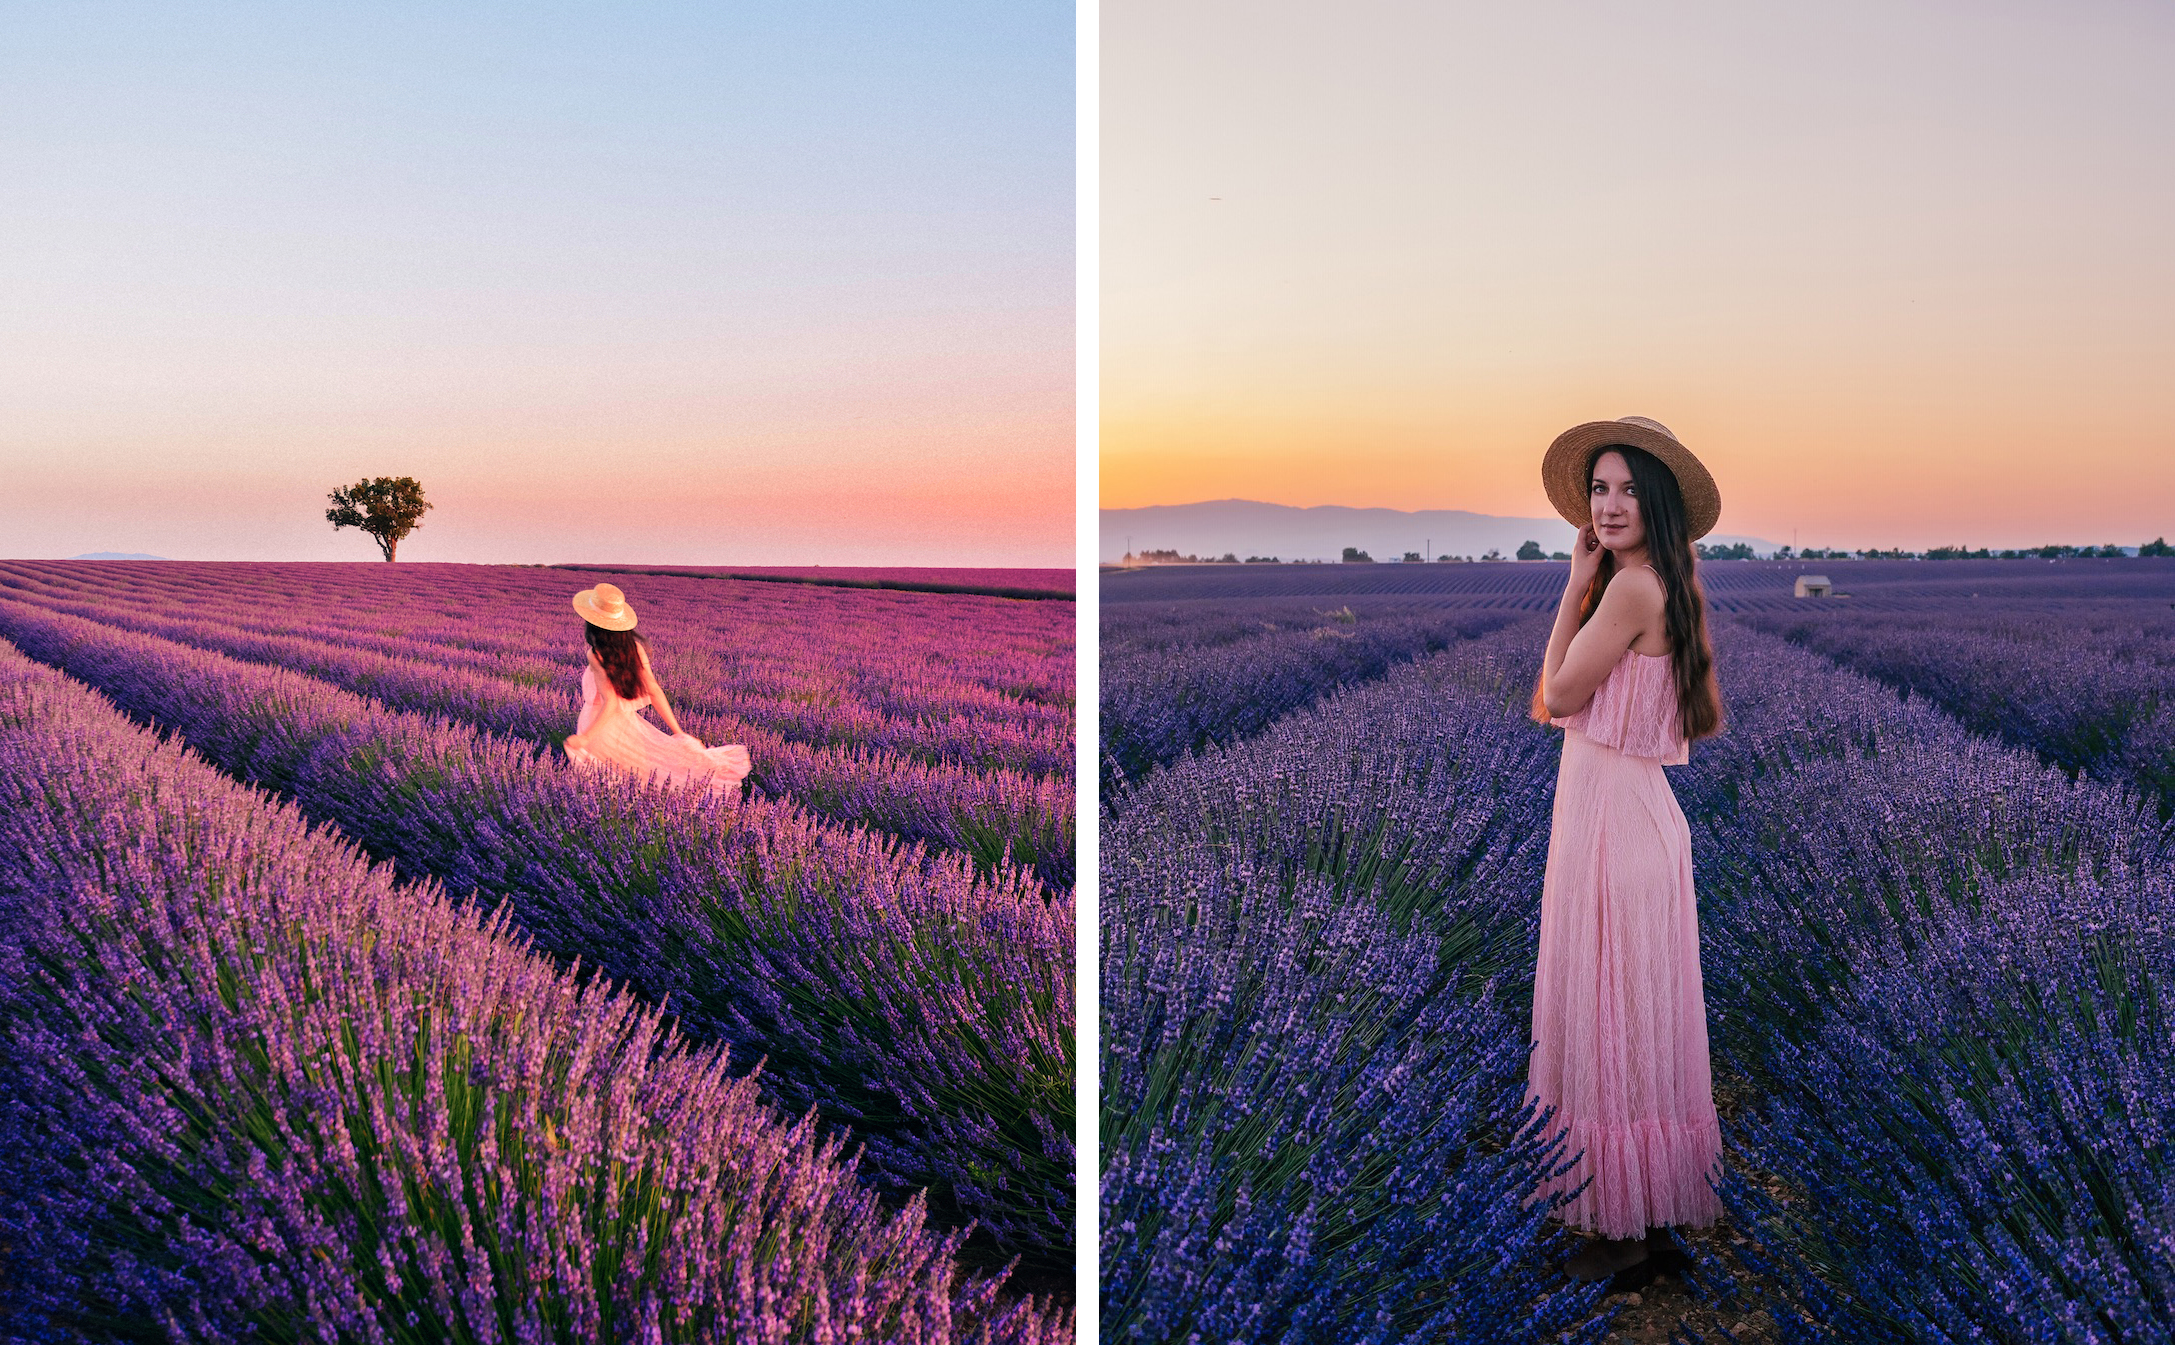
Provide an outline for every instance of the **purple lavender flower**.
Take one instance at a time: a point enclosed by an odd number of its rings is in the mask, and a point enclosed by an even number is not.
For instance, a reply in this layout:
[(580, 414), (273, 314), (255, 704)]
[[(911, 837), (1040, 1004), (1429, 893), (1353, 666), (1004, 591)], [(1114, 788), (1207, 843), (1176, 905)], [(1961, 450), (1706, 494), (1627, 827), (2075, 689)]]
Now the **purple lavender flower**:
[[(2175, 565), (1863, 564), (1849, 571), (1853, 606), (1815, 609), (1788, 596), (1791, 565), (1704, 565), (1729, 726), (1671, 778), (1693, 828), (1709, 1018), (1718, 1080), (1750, 1098), (1726, 1120), (1725, 1199), (1783, 1339), (2127, 1341), (2175, 1334), (2175, 1154), (2164, 1116), (2175, 1052), (2175, 835), (2154, 804), (2158, 708), (2091, 743), (2062, 725), (2105, 725), (2150, 676), (2085, 688), (2109, 662), (2159, 660)], [(1553, 758), (1552, 735), (1521, 721), (1544, 631), (1537, 621), (1453, 645), (1362, 681), (1324, 677), (1311, 707), (1243, 706), (1219, 714), (1258, 721), (1107, 796), (1102, 831), (1105, 1320), (1144, 1339), (1426, 1338), (1430, 1308), (1454, 1306), (1469, 1338), (1540, 1339), (1604, 1328), (1548, 1271), (1553, 1251), (1521, 1202), (1529, 1165), (1563, 1157), (1518, 1148), (1504, 1084), (1516, 1080)], [(1563, 575), (1553, 566), (1282, 568), (1124, 577), (1136, 602), (1105, 608), (1121, 642), (1211, 668), (1217, 648), (1245, 647), (1250, 612), (1376, 597), (1457, 615), (1497, 602), (1549, 604)], [(1459, 1212), (1454, 1226), (1416, 1233), (1386, 1194), (1435, 1192)], [(1734, 621), (1737, 614), (1850, 661), (1895, 655), (1877, 680)], [(1968, 586), (1997, 586), (2019, 626), (1970, 616)], [(1988, 691), (2018, 697), (1981, 716)]]
[(728, 1042), (744, 1060), (764, 1059), (763, 1087), (783, 1105), (850, 1127), (878, 1174), (901, 1192), (922, 1187), (948, 1222), (974, 1221), (997, 1252), (1070, 1265), (1073, 1169), (1072, 900), (1008, 866), (982, 872), (965, 856), (826, 822), (789, 803), (703, 801), (627, 778), (575, 776), (561, 759), (445, 719), (398, 712), (313, 678), (0, 598), (0, 636), (90, 682), (131, 714), (177, 734), (225, 771), (289, 797), (311, 819), (331, 824), (411, 880), (438, 879), (454, 894), (508, 902), (512, 920), (546, 952), (617, 977), (701, 1039)]
[(836, 1139), (770, 1109), (719, 1049), (694, 1044), (628, 991), (556, 967), (523, 947), (507, 917), (395, 879), (338, 836), (128, 722), (81, 686), (0, 650), (0, 1172), (0, 1236), (8, 1249), (6, 1327), (22, 1340), (128, 1337), (522, 1341), (775, 1339), (1070, 1340), (1065, 1317), (956, 1267), (962, 1235), (927, 1231), (919, 1199), (887, 1210)]
[[(1066, 604), (659, 578), (643, 594), (659, 636), (658, 656), (687, 729), (708, 741), (748, 744), (754, 790), (791, 799), (822, 815), (965, 852), (988, 870), (1008, 861), (1028, 865), (1054, 887), (1073, 883), (1071, 644)], [(167, 564), (102, 569), (91, 563), (0, 564), (0, 585), (44, 608), (307, 674), (399, 709), (454, 718), (490, 732), (555, 745), (571, 731), (582, 661), (577, 619), (564, 609), (566, 578), (521, 568), (445, 566), (374, 577), (353, 566)]]

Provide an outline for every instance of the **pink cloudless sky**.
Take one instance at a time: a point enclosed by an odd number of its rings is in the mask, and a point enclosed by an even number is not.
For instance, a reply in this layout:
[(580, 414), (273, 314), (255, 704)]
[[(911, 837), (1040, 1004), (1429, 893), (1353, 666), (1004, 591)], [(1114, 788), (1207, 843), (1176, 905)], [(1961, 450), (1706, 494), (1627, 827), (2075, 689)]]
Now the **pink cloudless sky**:
[(0, 555), (62, 556), (110, 549), (192, 559), (374, 558), (371, 540), (323, 521), (327, 491), (367, 475), (415, 475), (435, 505), (400, 553), (416, 560), (784, 564), (1069, 565), (1073, 530), (1072, 18), (1068, 8), (979, 4), (724, 7), (644, 3), (587, 10), (500, 6), (28, 6), (14, 12), (0, 63), (0, 290)]

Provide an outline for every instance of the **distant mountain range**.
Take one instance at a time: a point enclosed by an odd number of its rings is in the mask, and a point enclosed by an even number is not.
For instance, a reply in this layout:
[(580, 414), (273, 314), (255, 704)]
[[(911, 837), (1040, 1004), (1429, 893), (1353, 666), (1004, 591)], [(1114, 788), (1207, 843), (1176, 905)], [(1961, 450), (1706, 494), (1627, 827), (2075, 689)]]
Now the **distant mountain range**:
[[(1551, 553), (1569, 550), (1577, 531), (1563, 519), (1496, 516), (1460, 510), (1408, 511), (1337, 506), (1294, 507), (1237, 499), (1100, 511), (1099, 559), (1116, 563), (1129, 551), (1171, 550), (1213, 559), (1224, 555), (1277, 557), (1283, 560), (1339, 560), (1346, 546), (1362, 549), (1377, 561), (1395, 561), (1409, 551), (1430, 558), (1447, 554), (1479, 558), (1492, 548), (1508, 558), (1529, 539)], [(1760, 538), (1713, 534), (1701, 541), (1711, 545), (1750, 544), (1757, 553), (1770, 554), (1780, 545)]]
[(166, 559), (165, 557), (146, 553), (94, 552), (75, 556), (70, 559), (94, 559), (107, 560), (130, 559)]

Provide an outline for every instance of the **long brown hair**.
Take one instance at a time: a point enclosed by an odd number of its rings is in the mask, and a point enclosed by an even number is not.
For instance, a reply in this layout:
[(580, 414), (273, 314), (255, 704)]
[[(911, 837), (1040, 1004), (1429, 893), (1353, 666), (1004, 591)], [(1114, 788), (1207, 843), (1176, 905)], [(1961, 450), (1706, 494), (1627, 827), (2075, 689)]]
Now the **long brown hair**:
[[(1625, 459), (1638, 502), (1650, 563), (1663, 584), (1665, 598), (1664, 623), (1672, 648), (1670, 655), (1682, 733), (1688, 742), (1715, 735), (1723, 728), (1722, 704), (1714, 674), (1703, 594), (1679, 485), (1672, 471), (1655, 456), (1634, 446), (1606, 445), (1596, 449), (1586, 465), (1589, 490), (1594, 465), (1604, 453), (1617, 452)], [(1606, 550), (1579, 608), (1579, 624), (1582, 628), (1597, 609), (1615, 570), (1615, 554)], [(1550, 718), (1538, 683), (1532, 703), (1533, 718), (1546, 723)]]
[(641, 650), (647, 645), (644, 637), (634, 630), (619, 631), (609, 630), (585, 621), (585, 639), (588, 647), (596, 653), (612, 686), (622, 699), (635, 700), (641, 693)]

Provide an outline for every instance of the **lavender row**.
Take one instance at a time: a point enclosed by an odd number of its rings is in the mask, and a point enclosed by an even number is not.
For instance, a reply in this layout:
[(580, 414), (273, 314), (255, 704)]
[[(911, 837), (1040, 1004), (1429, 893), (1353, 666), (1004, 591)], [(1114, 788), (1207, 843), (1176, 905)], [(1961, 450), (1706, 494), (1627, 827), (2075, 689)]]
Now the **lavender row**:
[[(675, 693), (695, 707), (765, 725), (800, 741), (865, 745), (969, 765), (1071, 769), (1071, 690), (1048, 702), (991, 688), (999, 665), (1042, 686), (1070, 653), (1069, 633), (1044, 620), (1026, 629), (962, 627), (959, 613), (914, 613), (905, 629), (873, 621), (874, 614), (827, 611), (821, 601), (677, 601), (641, 592), (661, 654), (669, 652)], [(178, 608), (259, 635), (291, 635), (432, 662), (534, 686), (559, 686), (579, 677), (583, 662), (578, 620), (564, 605), (568, 576), (513, 567), (439, 567), (426, 608), (404, 605), (402, 589), (343, 566), (161, 565), (140, 573), (81, 565), (16, 563), (0, 567), (0, 583), (39, 597), (170, 614)], [(961, 663), (978, 671), (984, 681), (963, 677)]]
[(1920, 603), (1893, 610), (1755, 615), (1746, 620), (1855, 669), (1933, 700), (1972, 728), (2030, 748), (2058, 765), (2099, 779), (2129, 781), (2161, 798), (2163, 811), (2175, 814), (2175, 607), (2129, 601), (1998, 607), (1953, 600), (1939, 605)]
[(1099, 612), (1100, 642), (1105, 650), (1122, 648), (1129, 652), (1221, 645), (1276, 631), (1310, 630), (1330, 623), (1430, 615), (1458, 605), (1452, 600), (1433, 598), (1415, 600), (1379, 599), (1362, 602), (1359, 607), (1330, 598), (1254, 598), (1222, 600), (1141, 601), (1105, 604)]
[(1571, 1286), (1556, 1268), (1573, 1242), (1524, 1198), (1562, 1151), (1541, 1145), (1535, 1117), (1522, 1106), (1528, 988), (1518, 970), (1533, 936), (1555, 743), (1519, 721), (1521, 649), (1539, 634), (1528, 628), (1486, 638), (1289, 716), (1252, 741), (1208, 750), (1115, 795), (1102, 826), (1103, 1325), (1112, 1340), (1601, 1340), (1609, 1323), (1595, 1312), (1604, 1286)]
[(1437, 563), (1417, 564), (1378, 563), (1334, 564), (1156, 566), (1104, 574), (1099, 597), (1106, 608), (1122, 604), (1209, 599), (1228, 601), (1301, 598), (1333, 604), (1369, 596), (1408, 598), (1447, 597), (1465, 601), (1551, 607), (1564, 582), (1565, 564), (1545, 562), (1489, 563)]
[[(1519, 620), (1517, 612), (1443, 609), (1362, 617), (1347, 606), (1247, 637), (1216, 644), (1171, 644), (1159, 648), (1118, 641), (1103, 647), (1101, 749), (1105, 787), (1140, 776), (1211, 744), (1244, 739), (1340, 685), (1380, 677), (1393, 666)], [(1229, 604), (1218, 604), (1203, 614), (1204, 624), (1227, 622), (1236, 616)], [(1278, 615), (1262, 618), (1267, 624), (1292, 620), (1287, 606), (1279, 604)]]
[(2132, 557), (2099, 559), (1887, 560), (1809, 559), (1704, 563), (1699, 570), (1715, 608), (1725, 611), (1802, 611), (1834, 600), (1794, 598), (1795, 579), (1808, 573), (1824, 573), (1853, 608), (1879, 610), (1916, 603), (1960, 606), (1974, 598), (1983, 603), (2025, 604), (2079, 600), (2165, 603), (2175, 596), (2175, 559)]
[(1789, 1341), (2064, 1340), (2099, 1344), (2175, 1338), (2175, 1254), (2168, 1211), (2175, 1206), (2175, 1166), (2165, 1102), (2175, 1087), (2175, 952), (2161, 924), (2175, 890), (2159, 872), (2102, 885), (2043, 877), (1987, 890), (1973, 918), (1912, 921), (1908, 946), (1866, 952), (1849, 983), (1824, 991), (1820, 1030), (1769, 1055), (1769, 1071), (1791, 1079), (1748, 1119), (1739, 1141), (1791, 1200), (1782, 1204), (1757, 1185), (1739, 1185), (1730, 1201), (1761, 1244), (1745, 1258), (1794, 1291), (1793, 1310), (1777, 1313)]
[[(2139, 599), (2162, 605), (2175, 598), (2175, 558), (2128, 557), (2119, 559), (2003, 560), (1942, 560), (1811, 559), (1701, 561), (1697, 567), (1712, 608), (1720, 612), (1801, 610), (1809, 600), (1793, 597), (1798, 576), (1823, 573), (1858, 607), (1979, 595), (1985, 600)], [(1478, 606), (1488, 604), (1552, 613), (1567, 572), (1566, 562), (1537, 561), (1495, 564), (1334, 564), (1169, 566), (1106, 573), (1101, 586), (1102, 608), (1193, 601), (1225, 603), (1275, 599), (1332, 605), (1365, 599)]]
[(8, 650), (0, 660), (0, 1209), (8, 1287), (0, 1323), (12, 1339), (280, 1337), (395, 1342), (901, 1338), (1056, 1345), (1072, 1336), (1061, 1314), (998, 1297), (999, 1277), (962, 1276), (955, 1262), (962, 1235), (926, 1231), (919, 1200), (887, 1213), (834, 1142), (771, 1112), (717, 1050), (692, 1044), (628, 993), (560, 971), (522, 947), (504, 920), (372, 867), (348, 844), (122, 718), (96, 696)]
[(922, 592), (974, 594), (1011, 598), (1072, 600), (1077, 594), (1077, 572), (1072, 568), (1022, 567), (868, 567), (834, 566), (787, 567), (671, 566), (592, 563), (561, 563), (551, 568), (577, 572), (616, 573), (643, 575), (691, 575), (768, 582), (816, 584), (855, 588), (892, 588)]
[(2170, 835), (2134, 792), (2066, 779), (2028, 754), (1971, 734), (1942, 714), (1767, 636), (1723, 631), (1717, 653), (1732, 726), (1679, 777), (1701, 875), (1703, 960), (1718, 1067), (1747, 1079), (1761, 1100), (1729, 1134), (1742, 1166), (1789, 1194), (1786, 1204), (1739, 1170), (1725, 1183), (1724, 1198), (1755, 1241), (1745, 1257), (1791, 1291), (1773, 1310), (1786, 1340), (2141, 1339), (2175, 1329), (2165, 1216), (2175, 1177), (2158, 1104), (2175, 1040), (2175, 949), (2164, 926)]
[[(1002, 708), (1008, 701), (1061, 707), (1071, 700), (1073, 681), (1069, 653), (1073, 624), (1063, 604), (668, 577), (645, 578), (631, 592), (660, 618), (715, 646), (747, 683), (787, 690), (814, 680), (848, 693), (867, 689), (879, 702), (913, 706), (911, 713)], [(481, 611), (495, 618), (517, 609), (541, 631), (557, 630), (568, 595), (591, 582), (580, 572), (529, 566), (137, 562), (10, 562), (5, 570), (49, 579), (170, 594), (178, 600), (225, 601), (239, 613), (302, 604), (318, 619), (338, 621), (359, 633), (420, 631), (455, 647), (487, 648), (503, 641), (474, 625)]]
[[(1070, 775), (1074, 753), (1069, 680), (1050, 702), (1000, 690), (1028, 672), (1035, 691), (1047, 691), (1056, 664), (1069, 662), (1071, 632), (1046, 619), (1008, 629), (1005, 612), (971, 614), (994, 618), (986, 628), (915, 611), (905, 629), (815, 599), (765, 602), (734, 594), (728, 585), (724, 601), (696, 602), (639, 589), (677, 698), (695, 709), (735, 718), (814, 745), (864, 746), (937, 763)], [(425, 661), (536, 686), (569, 686), (584, 663), (577, 620), (563, 602), (578, 576), (503, 568), (453, 567), (429, 586), (432, 606), (412, 609), (349, 567), (163, 565), (135, 571), (20, 562), (0, 569), (0, 581), (46, 601), (69, 600), (168, 615), (179, 609), (258, 635), (294, 636)]]
[[(2175, 1049), (2175, 975), (2165, 925), (2170, 837), (2136, 795), (2058, 774), (1872, 682), (1773, 639), (1724, 628), (1717, 637), (1731, 726), (1673, 777), (1694, 825), (1710, 1015), (1719, 1075), (1748, 1082), (1761, 1100), (1726, 1126), (1733, 1156), (1724, 1196), (1756, 1241), (1747, 1254), (1790, 1292), (1772, 1307), (1790, 1340), (1999, 1338), (2005, 1321), (2035, 1320), (2040, 1338), (2147, 1339), (2170, 1330), (2167, 1224), (2175, 1167), (2156, 1108)], [(1369, 1274), (1396, 1254), (1351, 1232), (1335, 1173), (1408, 1176), (1388, 1161), (1324, 1168), (1326, 1156), (1365, 1153), (1356, 1137), (1309, 1124), (1306, 1108), (1326, 1090), (1358, 1099), (1361, 1124), (1407, 1125), (1489, 1100), (1483, 1047), (1461, 1046), (1469, 1076), (1417, 1052), (1406, 1005), (1498, 1004), (1496, 1030), (1519, 1038), (1547, 825), (1547, 737), (1519, 720), (1541, 634), (1537, 627), (1483, 638), (1285, 720), (1252, 742), (1192, 759), (1119, 797), (1105, 825), (1105, 1074), (1131, 1089), (1105, 1118), (1106, 1176), (1143, 1162), (1182, 1205), (1139, 1180), (1106, 1185), (1105, 1264), (1122, 1270), (1105, 1310), (1157, 1327), (1212, 1320), (1233, 1339), (1267, 1339), (1311, 1305), (1341, 1302), (1348, 1323), (1410, 1325), (1411, 1282)], [(1362, 1259), (1319, 1266), (1337, 1289), (1312, 1289), (1292, 1250), (1314, 1244), (1325, 1207)], [(1352, 949), (1314, 885), (1325, 881), (1389, 919)], [(1489, 1245), (1542, 1277), (1549, 1247), (1498, 1235)], [(1353, 1079), (1393, 1079), (1400, 1101), (1375, 1121)], [(1508, 1217), (1519, 1180), (1504, 1176), (1467, 1220)], [(1397, 938), (1422, 929), (1442, 949), (1432, 973)], [(1265, 1317), (1236, 1322), (1222, 1305), (1249, 1297), (1273, 1305)], [(1787, 1206), (1768, 1199), (1755, 1174), (1796, 1193)], [(1299, 1157), (1280, 1145), (1294, 1134), (1319, 1145)], [(1521, 1338), (1507, 1317), (1490, 1324), (1496, 1338)], [(1254, 1080), (1270, 1080), (1281, 1102), (1256, 1097)]]
[(940, 1209), (978, 1217), (1000, 1247), (1069, 1265), (1073, 1079), (1072, 904), (1012, 870), (984, 882), (965, 858), (901, 848), (876, 833), (832, 827), (787, 804), (707, 801), (628, 779), (575, 774), (563, 761), (447, 721), (396, 712), (309, 678), (0, 600), (0, 636), (104, 690), (123, 710), (178, 733), (223, 770), (291, 797), (307, 816), (332, 823), (410, 878), (436, 877), (455, 893), (508, 900), (516, 923), (550, 953), (596, 966), (673, 1011), (694, 1034), (767, 1058), (767, 1083), (792, 1108), (815, 1105), (865, 1138), (876, 1165), (906, 1185), (928, 1187)]
[[(1053, 886), (1070, 887), (1074, 874), (1073, 788), (1067, 781), (920, 763), (860, 747), (812, 747), (730, 718), (689, 711), (681, 716), (684, 728), (710, 742), (746, 742), (754, 765), (749, 778), (756, 789), (794, 801), (836, 821), (877, 827), (900, 836), (958, 850), (988, 869), (1008, 861), (1030, 866)], [(112, 602), (75, 602), (44, 595), (38, 606), (258, 663), (283, 667), (381, 701), (395, 709), (459, 719), (485, 731), (556, 747), (574, 727), (576, 696), (416, 658), (401, 658), (357, 648), (320, 630), (315, 636), (261, 634), (200, 615), (175, 616)], [(574, 687), (579, 671), (567, 675), (563, 685)]]

